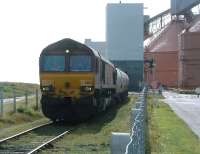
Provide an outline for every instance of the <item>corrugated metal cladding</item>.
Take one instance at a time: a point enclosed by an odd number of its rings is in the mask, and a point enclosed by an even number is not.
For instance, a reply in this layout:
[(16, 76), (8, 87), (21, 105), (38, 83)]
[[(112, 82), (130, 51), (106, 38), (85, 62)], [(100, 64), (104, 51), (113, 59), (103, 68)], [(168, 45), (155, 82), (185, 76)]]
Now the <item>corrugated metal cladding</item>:
[(146, 81), (151, 84), (154, 88), (158, 87), (159, 83), (161, 83), (166, 86), (171, 87), (177, 87), (178, 81), (178, 51), (161, 52), (157, 51), (159, 52), (146, 52), (145, 55), (145, 59), (154, 59), (154, 60), (156, 64), (155, 68), (151, 71), (152, 70), (148, 68), (148, 64), (145, 65), (145, 81)]
[(179, 14), (187, 8), (193, 4), (196, 3), (196, 4), (199, 3), (199, 0), (171, 0), (171, 11), (172, 15)]
[(200, 86), (200, 42), (199, 44), (200, 36), (200, 32), (198, 31), (196, 32), (186, 32), (182, 34), (181, 33), (180, 40), (181, 44), (180, 47), (181, 47), (179, 55), (180, 64), (179, 75), (179, 87), (186, 88), (195, 88)]
[(144, 21), (143, 4), (125, 4), (122, 3), (118, 4), (107, 4), (106, 26), (106, 30), (107, 50), (108, 58), (116, 64), (120, 68), (125, 71), (129, 74), (130, 82), (130, 90), (139, 90), (138, 88), (141, 81), (143, 81), (143, 72), (144, 50), (143, 46), (144, 34)]
[(200, 17), (198, 17), (193, 21), (195, 22), (191, 23), (190, 28), (188, 31), (184, 31), (180, 36), (180, 40), (179, 41), (180, 43), (179, 48), (180, 46), (179, 59), (179, 87), (186, 88), (193, 88), (200, 87), (200, 42), (199, 44), (200, 36)]

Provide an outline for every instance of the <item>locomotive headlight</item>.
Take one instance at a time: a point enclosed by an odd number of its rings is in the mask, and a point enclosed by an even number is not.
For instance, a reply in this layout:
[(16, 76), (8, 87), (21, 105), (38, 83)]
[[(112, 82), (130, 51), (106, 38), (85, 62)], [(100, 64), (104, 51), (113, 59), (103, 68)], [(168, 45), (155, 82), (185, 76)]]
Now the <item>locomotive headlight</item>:
[(49, 85), (51, 86), (44, 86), (41, 88), (43, 92), (53, 92), (54, 91), (53, 86)]
[(70, 51), (68, 48), (65, 52), (68, 54)]
[(48, 91), (50, 89), (48, 87), (44, 87), (43, 86), (42, 91)]
[(90, 87), (85, 87), (85, 91), (92, 91), (92, 88)]
[(81, 86), (80, 88), (81, 92), (92, 92), (93, 91), (93, 87), (91, 86)]

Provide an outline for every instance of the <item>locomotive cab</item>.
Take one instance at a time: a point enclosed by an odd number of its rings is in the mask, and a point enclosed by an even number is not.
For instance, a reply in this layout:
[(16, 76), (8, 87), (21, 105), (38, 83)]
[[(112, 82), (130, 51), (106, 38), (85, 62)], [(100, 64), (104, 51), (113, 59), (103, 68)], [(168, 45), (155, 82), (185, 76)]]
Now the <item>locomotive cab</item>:
[(49, 50), (43, 53), (40, 58), (40, 73), (41, 89), (44, 95), (50, 95), (56, 97), (65, 97), (69, 98), (73, 100), (78, 99), (82, 96), (88, 96), (94, 94), (95, 72), (96, 72), (95, 67), (96, 61), (95, 63), (95, 58), (92, 54), (92, 53), (87, 50), (81, 50), (78, 48), (71, 48), (69, 47), (65, 49), (60, 51), (61, 50)]
[[(42, 52), (40, 56), (40, 84), (42, 95), (41, 103), (42, 105), (42, 110), (45, 116), (55, 121), (57, 119), (73, 122), (82, 120), (86, 119), (99, 111), (103, 111), (111, 104), (114, 97), (120, 97), (121, 93), (124, 93), (124, 89), (126, 89), (127, 85), (125, 81), (127, 79), (121, 70), (119, 74), (119, 71), (112, 63), (103, 57), (96, 51), (90, 48), (85, 45), (70, 39), (64, 39), (46, 47)], [(120, 83), (120, 86), (117, 84)]]

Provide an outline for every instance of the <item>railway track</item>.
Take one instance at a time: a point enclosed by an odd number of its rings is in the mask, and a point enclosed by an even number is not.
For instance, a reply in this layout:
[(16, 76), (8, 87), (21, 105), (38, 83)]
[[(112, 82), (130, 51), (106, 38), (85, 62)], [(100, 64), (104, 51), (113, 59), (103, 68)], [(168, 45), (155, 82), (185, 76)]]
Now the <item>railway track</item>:
[(61, 138), (66, 134), (70, 132), (73, 129), (66, 126), (59, 125), (55, 125), (51, 122), (48, 123), (43, 125), (41, 125), (17, 134), (4, 139), (1, 139), (0, 142), (0, 154), (30, 154), (37, 153), (39, 150), (44, 149), (50, 147), (52, 147), (52, 142), (53, 142)]

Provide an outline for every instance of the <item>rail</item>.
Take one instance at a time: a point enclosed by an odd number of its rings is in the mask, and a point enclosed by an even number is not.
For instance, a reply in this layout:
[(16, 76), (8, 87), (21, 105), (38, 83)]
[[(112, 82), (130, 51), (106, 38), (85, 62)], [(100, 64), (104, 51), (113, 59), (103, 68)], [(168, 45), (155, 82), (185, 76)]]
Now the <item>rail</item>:
[(48, 123), (37, 126), (27, 130), (19, 133), (3, 139), (0, 139), (0, 144), (1, 144), (8, 141), (12, 139), (14, 139), (21, 136), (26, 134), (32, 131), (40, 128), (46, 126), (53, 124), (53, 122), (48, 122)]
[(136, 103), (136, 104), (133, 109), (132, 107), (131, 120), (131, 132), (130, 141), (126, 147), (126, 151), (125, 154), (145, 154), (145, 139), (146, 123), (147, 105), (146, 101), (148, 89), (145, 87), (139, 97), (139, 99)]
[[(52, 121), (47, 123), (33, 128), (32, 128), (12, 136), (0, 140), (0, 153), (23, 153), (32, 154), (49, 147), (48, 145), (49, 145), (56, 141), (60, 139), (66, 134), (70, 133), (74, 128), (69, 128), (65, 126), (62, 127), (61, 125), (53, 125)], [(41, 134), (42, 132), (42, 136)]]
[(57, 141), (57, 140), (62, 138), (65, 134), (69, 133), (71, 130), (68, 130), (63, 133), (48, 141), (42, 144), (34, 149), (27, 154), (31, 154), (36, 153), (42, 149), (43, 149), (53, 142)]

